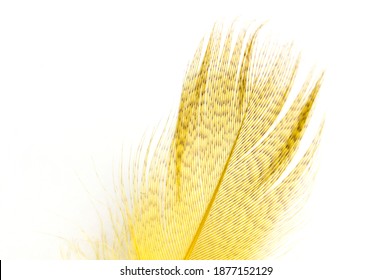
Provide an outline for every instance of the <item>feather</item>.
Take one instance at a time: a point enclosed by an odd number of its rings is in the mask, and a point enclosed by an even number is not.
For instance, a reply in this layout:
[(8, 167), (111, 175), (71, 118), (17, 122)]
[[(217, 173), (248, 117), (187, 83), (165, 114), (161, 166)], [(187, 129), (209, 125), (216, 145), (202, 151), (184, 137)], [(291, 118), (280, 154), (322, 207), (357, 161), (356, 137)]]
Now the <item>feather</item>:
[(310, 71), (300, 86), (296, 83), (301, 59), (291, 44), (280, 44), (265, 38), (260, 40), (264, 27), (253, 28), (249, 27), (238, 28), (234, 23), (226, 32), (220, 25), (215, 25), (206, 42), (201, 42), (186, 73), (176, 123), (168, 122), (154, 147), (152, 139), (144, 152), (141, 147), (131, 169), (132, 177), (121, 181), (120, 219), (115, 222), (114, 238), (110, 243), (105, 236), (96, 244), (96, 257), (106, 259), (263, 259), (271, 257), (295, 224), (296, 218), (308, 196), (314, 172), (312, 168), (322, 129), (322, 124), (305, 151), (297, 160), (300, 144), (303, 140), (324, 75)]

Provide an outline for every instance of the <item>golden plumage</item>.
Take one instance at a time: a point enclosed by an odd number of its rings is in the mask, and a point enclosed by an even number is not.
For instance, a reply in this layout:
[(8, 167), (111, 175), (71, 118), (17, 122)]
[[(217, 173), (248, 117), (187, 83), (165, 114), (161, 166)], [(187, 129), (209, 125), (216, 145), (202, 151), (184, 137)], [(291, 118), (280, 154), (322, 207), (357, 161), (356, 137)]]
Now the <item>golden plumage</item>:
[(278, 44), (267, 39), (259, 40), (264, 26), (256, 28), (238, 28), (235, 23), (225, 32), (218, 24), (214, 27), (206, 43), (201, 42), (186, 74), (176, 125), (168, 123), (155, 146), (150, 142), (144, 154), (140, 150), (131, 172), (130, 181), (122, 180), (120, 190), (119, 220), (115, 220), (113, 238), (109, 242), (105, 234), (95, 245), (96, 257), (106, 259), (263, 259), (271, 256), (281, 241), (293, 226), (294, 217), (303, 205), (303, 201), (307, 197), (312, 176), (311, 165), (319, 142), (321, 127), (301, 158), (289, 169), (297, 152), (312, 113), (312, 109), (322, 81), (322, 74), (309, 73), (293, 96), (293, 92), (301, 56), (292, 49), (292, 44)]

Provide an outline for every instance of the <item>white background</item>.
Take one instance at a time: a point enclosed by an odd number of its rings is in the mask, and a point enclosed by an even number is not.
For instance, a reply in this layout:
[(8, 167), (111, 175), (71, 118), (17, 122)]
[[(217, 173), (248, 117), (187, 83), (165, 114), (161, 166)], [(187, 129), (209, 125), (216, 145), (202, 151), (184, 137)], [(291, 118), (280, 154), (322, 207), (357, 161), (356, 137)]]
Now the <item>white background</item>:
[(97, 221), (91, 198), (102, 199), (102, 186), (110, 189), (114, 170), (119, 161), (122, 146), (136, 145), (146, 129), (150, 129), (176, 108), (184, 72), (200, 39), (209, 29), (214, 21), (242, 16), (260, 20), (271, 19), (292, 36), (328, 70), (323, 92), (328, 105), (327, 122), (322, 162), (313, 201), (311, 221), (303, 233), (303, 237), (285, 259), (320, 263), (332, 260), (360, 266), (364, 261), (378, 263), (392, 260), (391, 197), (391, 110), (392, 44), (390, 40), (392, 21), (388, 2), (375, 1), (115, 1), (0, 1), (0, 258), (52, 259), (60, 257), (59, 248), (64, 239), (80, 238), (80, 226), (95, 231)]

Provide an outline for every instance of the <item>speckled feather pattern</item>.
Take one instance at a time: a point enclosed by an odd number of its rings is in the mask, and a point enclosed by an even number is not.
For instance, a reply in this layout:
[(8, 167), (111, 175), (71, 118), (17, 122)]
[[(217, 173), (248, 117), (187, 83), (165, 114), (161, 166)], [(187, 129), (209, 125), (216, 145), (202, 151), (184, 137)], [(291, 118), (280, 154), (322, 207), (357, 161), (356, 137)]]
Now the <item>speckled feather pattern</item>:
[(186, 73), (176, 124), (167, 125), (156, 146), (148, 145), (146, 152), (140, 153), (133, 168), (129, 185), (123, 183), (122, 198), (119, 208), (121, 213), (119, 222), (112, 224), (116, 227), (114, 241), (102, 240), (96, 244), (96, 257), (106, 259), (263, 259), (271, 257), (281, 241), (294, 225), (294, 218), (302, 207), (309, 193), (313, 174), (312, 165), (319, 143), (322, 125), (307, 150), (288, 173), (287, 168), (297, 153), (312, 114), (314, 104), (322, 82), (323, 75), (310, 72), (283, 114), (284, 107), (293, 91), (301, 59), (299, 54), (294, 51), (291, 44), (281, 44), (259, 38), (264, 28), (239, 27), (234, 24), (226, 30), (216, 24), (207, 39), (201, 42)]

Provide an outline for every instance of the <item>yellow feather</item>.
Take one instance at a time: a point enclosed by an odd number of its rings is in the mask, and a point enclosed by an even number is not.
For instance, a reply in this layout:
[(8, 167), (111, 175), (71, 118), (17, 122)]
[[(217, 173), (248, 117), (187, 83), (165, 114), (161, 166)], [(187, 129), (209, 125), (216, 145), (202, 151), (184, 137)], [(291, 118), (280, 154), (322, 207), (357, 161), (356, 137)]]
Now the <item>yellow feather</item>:
[(307, 127), (322, 80), (323, 75), (310, 72), (291, 100), (301, 58), (293, 49), (291, 44), (281, 44), (259, 39), (264, 27), (238, 29), (234, 23), (226, 33), (218, 24), (213, 29), (206, 44), (201, 43), (188, 69), (185, 79), (176, 124), (172, 126), (168, 123), (155, 148), (151, 141), (145, 154), (140, 151), (133, 168), (129, 186), (122, 180), (120, 211), (120, 219), (114, 223), (114, 239), (109, 242), (105, 233), (95, 246), (97, 258), (112, 259), (263, 259), (271, 257), (294, 224), (295, 218), (309, 193), (313, 173), (311, 167), (321, 134), (322, 126), (301, 158), (289, 169), (297, 153)]

